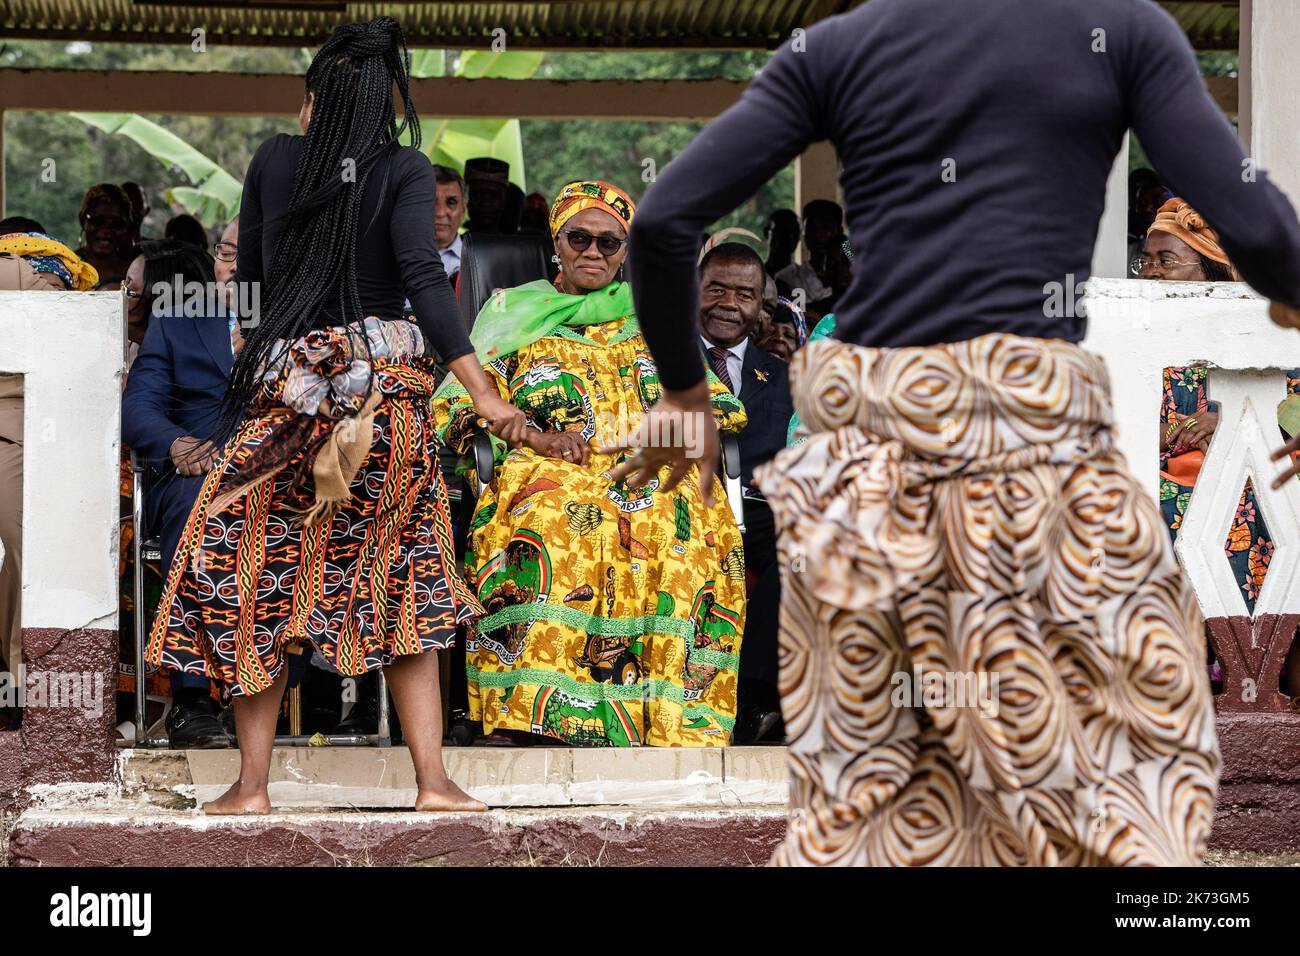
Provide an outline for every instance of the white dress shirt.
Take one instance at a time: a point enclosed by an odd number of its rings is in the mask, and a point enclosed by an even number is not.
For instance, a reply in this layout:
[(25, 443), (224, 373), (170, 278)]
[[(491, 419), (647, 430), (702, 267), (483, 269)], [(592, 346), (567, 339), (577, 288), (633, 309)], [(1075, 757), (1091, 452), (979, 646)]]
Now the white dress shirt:
[[(742, 374), (745, 353), (750, 340), (746, 337), (737, 344), (726, 349), (728, 353), (726, 360), (728, 375), (731, 381), (731, 386), (734, 394), (739, 394), (742, 387)], [(700, 337), (706, 349), (717, 347), (705, 337)]]
[(458, 234), (449, 246), (438, 250), (445, 271), (449, 278), (455, 275), (460, 269), (460, 264), (462, 249), (462, 237)]

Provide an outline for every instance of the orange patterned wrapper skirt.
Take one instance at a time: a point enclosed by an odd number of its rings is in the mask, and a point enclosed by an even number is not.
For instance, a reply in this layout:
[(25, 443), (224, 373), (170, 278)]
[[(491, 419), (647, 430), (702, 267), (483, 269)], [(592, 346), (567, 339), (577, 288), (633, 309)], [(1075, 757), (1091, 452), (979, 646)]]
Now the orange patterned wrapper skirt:
[[(281, 672), (289, 645), (310, 642), (329, 665), (344, 675), (358, 675), (393, 662), (396, 657), (452, 647), (458, 625), (483, 613), (479, 603), (457, 574), (446, 493), (438, 467), (429, 403), (434, 385), (433, 364), (420, 356), (424, 346), (413, 324), (370, 321), (351, 338), (344, 329), (318, 330), (292, 344), (290, 361), (264, 380), (262, 396), (210, 472), (184, 530), (151, 633), (146, 656), (155, 664), (217, 678), (236, 696), (254, 694), (270, 686)], [(348, 397), (372, 380), (369, 450), (347, 487), (348, 497), (326, 518), (311, 525), (302, 520), (312, 507), (311, 457), (337, 421), (304, 412), (304, 395), (311, 406), (350, 410), (361, 404)], [(219, 510), (212, 505), (258, 462), (269, 462), (249, 489)], [(357, 334), (372, 335), (368, 353), (358, 348)]]

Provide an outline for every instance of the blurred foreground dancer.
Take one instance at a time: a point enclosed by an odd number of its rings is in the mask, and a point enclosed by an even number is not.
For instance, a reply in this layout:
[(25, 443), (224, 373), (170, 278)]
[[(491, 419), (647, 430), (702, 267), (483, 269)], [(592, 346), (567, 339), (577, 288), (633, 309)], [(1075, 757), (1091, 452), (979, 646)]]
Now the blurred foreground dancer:
[[(817, 140), (836, 145), (854, 252), (853, 282), (837, 306), (835, 336), (808, 344), (791, 363), (793, 401), (810, 439), (780, 453), (757, 477), (776, 517), (782, 566), (781, 688), (790, 744), (792, 815), (776, 864), (1191, 865), (1203, 855), (1211, 825), (1219, 764), (1200, 615), (1175, 561), (1154, 499), (1115, 450), (1109, 385), (1103, 359), (1080, 348), (1085, 320), (1050, 308), (1044, 290), (1087, 279), (1109, 173), (1126, 129), (1132, 125), (1163, 179), (1205, 213), (1246, 280), (1275, 301), (1270, 314), (1284, 327), (1300, 325), (1300, 224), (1267, 177), (1243, 183), (1243, 150), (1200, 78), (1195, 58), (1174, 20), (1149, 0), (968, 0), (955, 30), (950, 0), (876, 0), (814, 26), (774, 56), (737, 104), (708, 126), (651, 186), (632, 231), (632, 280), (644, 332), (659, 368), (666, 396), (632, 441), (642, 445), (673, 416), (696, 412), (707, 431), (705, 373), (692, 339), (696, 237)], [(646, 447), (625, 469), (634, 478), (685, 458), (680, 447)]]
[[(409, 91), (406, 47), (397, 21), (383, 16), (370, 23), (340, 26), (316, 55), (306, 75), (307, 94), (299, 116), (305, 136), (279, 135), (262, 144), (249, 167), (241, 208), (236, 283), (263, 284), (257, 322), (244, 321), (244, 346), (234, 361), (225, 416), (228, 427), (245, 417), (205, 480), (172, 564), (149, 647), (151, 662), (223, 680), (234, 697), (241, 777), (223, 797), (204, 805), (207, 813), (267, 812), (268, 772), (290, 645), (309, 640), (327, 663), (346, 676), (385, 668), (417, 773), (416, 810), (482, 810), (444, 772), (436, 651), (451, 646), (458, 625), (483, 613), (473, 594), (456, 575), (446, 498), (439, 471), (428, 403), (434, 384), (433, 350), (452, 368), (493, 432), (512, 441), (523, 433), (523, 415), (491, 388), (471, 347), (429, 230), (437, 200), (434, 169), (418, 150), (419, 128)], [(394, 83), (406, 108), (399, 127), (393, 105)], [(409, 297), (416, 322), (403, 319), (403, 297)], [(398, 144), (404, 130), (414, 145)]]

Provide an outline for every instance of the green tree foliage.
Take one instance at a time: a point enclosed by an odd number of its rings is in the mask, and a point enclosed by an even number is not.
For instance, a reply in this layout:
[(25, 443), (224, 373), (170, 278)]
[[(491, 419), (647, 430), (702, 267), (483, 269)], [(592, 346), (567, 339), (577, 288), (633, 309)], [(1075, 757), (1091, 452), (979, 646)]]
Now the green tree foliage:
[[(94, 183), (134, 181), (144, 186), (151, 210), (142, 230), (146, 236), (161, 236), (168, 219), (184, 210), (169, 203), (168, 192), (192, 184), (182, 170), (164, 167), (133, 140), (92, 128), (70, 114), (15, 112), (5, 113), (5, 212), (35, 218), (59, 238), (75, 246), (81, 241), (77, 215), (84, 191)], [(167, 46), (9, 41), (0, 50), (0, 67), (23, 68), (106, 69), (212, 72), (302, 73), (306, 65), (301, 50), (264, 48), (224, 48), (196, 54), (187, 46)], [(189, 144), (241, 182), (254, 152), (263, 141), (278, 132), (298, 132), (295, 114), (299, 103), (287, 103), (285, 116), (265, 117), (146, 116)], [(222, 82), (220, 75), (214, 75), (213, 84)]]
[[(524, 120), (522, 126), (525, 155), (529, 164), (530, 187), (551, 199), (565, 183), (577, 179), (602, 179), (629, 190), (638, 201), (651, 183), (646, 177), (661, 172), (703, 127), (703, 123), (626, 122), (622, 121)], [(748, 51), (618, 52), (549, 53), (536, 76), (549, 79), (751, 79), (770, 56), (766, 52)], [(794, 180), (792, 168), (787, 168), (762, 187), (757, 194), (716, 226), (741, 225), (761, 236), (766, 216), (775, 209), (794, 207)]]
[[(145, 188), (152, 210), (144, 228), (145, 235), (161, 235), (167, 219), (183, 210), (170, 205), (168, 197), (193, 184), (180, 168), (166, 168), (135, 142), (88, 126), (68, 114), (6, 112), (5, 117), (6, 212), (38, 219), (56, 235), (75, 245), (80, 241), (77, 213), (84, 190), (94, 183), (136, 181)], [(703, 124), (605, 121), (523, 121), (520, 126), (529, 187), (551, 199), (562, 184), (576, 178), (601, 178), (625, 187), (639, 200), (647, 187), (650, 171), (660, 172), (690, 141)], [(178, 46), (11, 41), (0, 48), (0, 68), (120, 69), (302, 74), (309, 56), (303, 50), (267, 48), (212, 48), (202, 53)], [(715, 51), (655, 52), (602, 52), (546, 53), (534, 76), (558, 79), (664, 79), (751, 78), (766, 60), (768, 53)], [(297, 132), (296, 103), (285, 104), (286, 115), (273, 117), (145, 116), (192, 146), (241, 182), (255, 148), (276, 132)], [(787, 168), (720, 225), (742, 225), (759, 234), (768, 211), (793, 205), (793, 174)], [(436, 51), (417, 51), (423, 70), (434, 71), (434, 58), (457, 56)]]

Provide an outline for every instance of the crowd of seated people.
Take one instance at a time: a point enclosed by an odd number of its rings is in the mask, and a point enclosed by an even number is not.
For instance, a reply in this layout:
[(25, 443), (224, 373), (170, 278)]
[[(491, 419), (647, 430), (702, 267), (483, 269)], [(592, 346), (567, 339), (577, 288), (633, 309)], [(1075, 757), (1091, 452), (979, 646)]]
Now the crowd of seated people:
[[(570, 183), (553, 206), (539, 193), (523, 195), (500, 160), (480, 157), (459, 170), (435, 166), (439, 202), (429, 235), (458, 294), (467, 236), (533, 235), (553, 249), (560, 275), (508, 289), (485, 307), (474, 329), (475, 344), (501, 394), (527, 411), (533, 430), (523, 447), (497, 450), (496, 474), (469, 511), (464, 573), (489, 612), (466, 636), (459, 707), (468, 712), (476, 733), (496, 741), (612, 745), (710, 745), (780, 741), (783, 737), (777, 679), (777, 631), (780, 579), (771, 511), (751, 481), (753, 471), (798, 436), (786, 369), (795, 350), (834, 331), (834, 305), (848, 284), (852, 259), (839, 205), (823, 200), (772, 212), (756, 245), (714, 239), (701, 251), (699, 325), (719, 427), (737, 435), (741, 470), (740, 528), (724, 499), (708, 508), (689, 480), (670, 493), (611, 486), (606, 475), (621, 459), (601, 449), (617, 440), (614, 430), (657, 400), (659, 383), (639, 331), (622, 267), (634, 201), (623, 189), (593, 180)], [(243, 342), (233, 301), (239, 218), (227, 223), (215, 243), (198, 219), (183, 213), (166, 221), (159, 240), (144, 235), (150, 209), (145, 190), (131, 183), (93, 185), (82, 200), (76, 249), (47, 235), (38, 221), (16, 217), (0, 222), (0, 289), (122, 290), (128, 306), (122, 441), (146, 466), (148, 527), (160, 540), (164, 575), (205, 474), (220, 451), (215, 431), (231, 365)], [(1229, 281), (1237, 279), (1212, 230), (1148, 170), (1133, 174), (1129, 228), (1134, 274), (1148, 279)], [(1218, 416), (1206, 397), (1204, 368), (1166, 369), (1161, 452), (1161, 503), (1175, 535)], [(0, 667), (18, 662), (22, 425), (21, 378), (0, 375), (0, 536), (6, 555), (0, 574)], [(302, 656), (290, 677), (310, 694), (308, 732), (374, 734), (378, 719), (378, 681), (371, 675), (349, 683)], [(208, 679), (175, 673), (152, 677), (151, 693), (172, 699), (164, 724), (173, 747), (230, 747), (236, 731)], [(1245, 488), (1227, 547), (1248, 608), (1253, 606), (1273, 547), (1251, 488)], [(467, 452), (477, 430), (469, 404), (451, 379), (434, 402), (442, 437), (453, 450)], [(194, 315), (158, 307), (156, 289), (178, 277), (220, 288), (221, 314)], [(123, 610), (131, 611), (130, 512), (123, 500)], [(123, 613), (124, 645), (135, 640)], [(123, 457), (123, 496), (131, 476)], [(0, 714), (0, 729), (19, 716)]]

